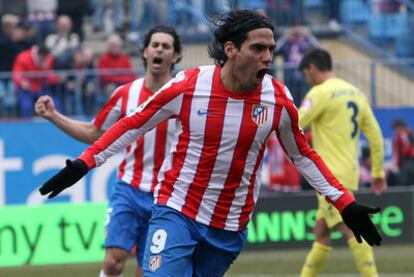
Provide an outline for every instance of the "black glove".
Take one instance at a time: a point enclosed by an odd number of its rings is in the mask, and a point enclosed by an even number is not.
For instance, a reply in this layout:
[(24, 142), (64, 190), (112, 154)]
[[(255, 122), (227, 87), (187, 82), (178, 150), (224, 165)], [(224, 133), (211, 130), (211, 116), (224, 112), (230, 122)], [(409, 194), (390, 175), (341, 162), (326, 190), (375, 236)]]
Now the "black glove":
[(382, 238), (375, 226), (371, 220), (369, 214), (379, 213), (381, 210), (380, 206), (375, 208), (367, 206), (354, 202), (348, 206), (343, 210), (341, 214), (344, 222), (352, 231), (356, 239), (359, 243), (363, 243), (361, 237), (371, 246), (376, 245), (381, 245)]
[(81, 160), (77, 159), (72, 161), (68, 159), (66, 161), (66, 166), (55, 175), (42, 185), (39, 190), (42, 195), (49, 194), (47, 193), (53, 192), (47, 198), (53, 198), (65, 189), (73, 185), (85, 175), (87, 174), (88, 168), (86, 164)]

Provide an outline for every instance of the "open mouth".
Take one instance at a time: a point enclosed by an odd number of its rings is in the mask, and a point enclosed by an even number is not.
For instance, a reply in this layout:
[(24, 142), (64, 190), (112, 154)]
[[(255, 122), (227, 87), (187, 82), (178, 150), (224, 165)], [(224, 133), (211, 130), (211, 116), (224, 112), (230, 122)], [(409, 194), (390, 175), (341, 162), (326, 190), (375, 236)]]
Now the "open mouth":
[(162, 59), (158, 57), (154, 57), (153, 62), (153, 64), (161, 64), (162, 63)]
[(269, 70), (267, 69), (262, 69), (258, 71), (257, 74), (257, 78), (259, 79), (263, 79), (266, 73), (268, 73)]

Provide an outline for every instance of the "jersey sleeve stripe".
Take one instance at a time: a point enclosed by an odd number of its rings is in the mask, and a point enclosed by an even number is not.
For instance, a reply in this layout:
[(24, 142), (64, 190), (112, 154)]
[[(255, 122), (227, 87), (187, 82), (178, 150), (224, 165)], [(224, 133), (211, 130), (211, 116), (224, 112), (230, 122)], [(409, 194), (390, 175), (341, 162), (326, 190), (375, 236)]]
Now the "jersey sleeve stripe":
[[(128, 93), (130, 87), (131, 87), (132, 83), (122, 86), (118, 87), (110, 98), (102, 108), (93, 121), (93, 124), (97, 127), (104, 130), (108, 129), (110, 125), (117, 121), (121, 116), (121, 107), (123, 100)], [(118, 112), (114, 109), (118, 105)], [(113, 121), (109, 123), (104, 123), (109, 121)]]

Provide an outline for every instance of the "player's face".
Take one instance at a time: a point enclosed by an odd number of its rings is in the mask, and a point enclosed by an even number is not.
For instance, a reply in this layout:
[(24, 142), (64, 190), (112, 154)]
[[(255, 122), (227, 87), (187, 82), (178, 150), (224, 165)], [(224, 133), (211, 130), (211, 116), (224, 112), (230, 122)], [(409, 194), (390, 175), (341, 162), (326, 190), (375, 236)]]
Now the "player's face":
[(235, 66), (235, 73), (240, 81), (241, 85), (248, 90), (254, 90), (262, 81), (265, 75), (269, 71), (273, 56), (273, 51), (276, 45), (273, 32), (267, 28), (259, 28), (251, 31), (247, 33), (247, 37), (240, 47), (240, 50), (236, 49), (236, 54), (234, 58)]
[(305, 77), (306, 82), (311, 86), (313, 86), (317, 84), (315, 78), (315, 68), (311, 63), (310, 67), (302, 69), (304, 70), (302, 71)]
[(156, 75), (169, 74), (172, 64), (176, 62), (178, 57), (174, 50), (173, 44), (175, 39), (170, 35), (165, 33), (158, 32), (160, 33), (154, 33), (151, 37), (148, 47), (145, 49), (143, 54), (147, 61), (147, 68), (152, 74)]

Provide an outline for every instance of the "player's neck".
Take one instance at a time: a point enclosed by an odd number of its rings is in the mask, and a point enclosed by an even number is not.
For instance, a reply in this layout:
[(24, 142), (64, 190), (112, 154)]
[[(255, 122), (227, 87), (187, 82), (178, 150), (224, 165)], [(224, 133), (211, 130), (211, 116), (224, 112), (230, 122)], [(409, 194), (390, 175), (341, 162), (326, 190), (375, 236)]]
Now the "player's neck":
[(151, 74), (151, 73), (147, 71), (145, 75), (145, 80), (146, 88), (153, 92), (155, 92), (158, 90), (166, 83), (170, 80), (172, 79), (172, 75), (170, 73), (166, 74), (158, 75)]
[(327, 72), (323, 72), (320, 76), (318, 82), (318, 84), (321, 84), (325, 82), (330, 79), (336, 78), (335, 74), (333, 73), (335, 72), (329, 71)]
[(225, 65), (222, 68), (220, 72), (220, 77), (221, 81), (225, 88), (237, 94), (243, 94), (248, 93), (255, 90), (257, 87), (252, 84), (252, 86), (247, 87), (241, 82), (241, 78), (238, 77), (238, 71), (232, 66), (231, 66), (229, 61), (227, 61)]

